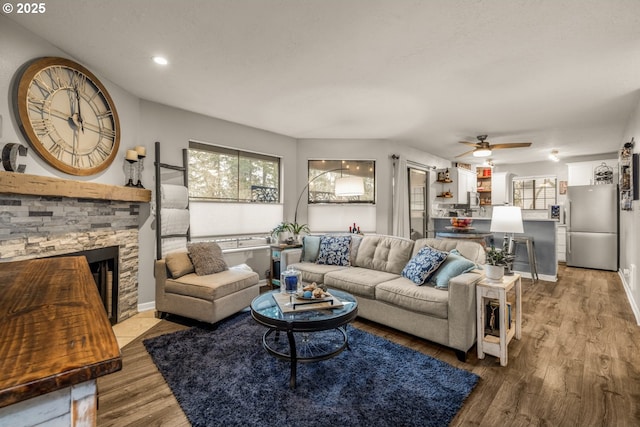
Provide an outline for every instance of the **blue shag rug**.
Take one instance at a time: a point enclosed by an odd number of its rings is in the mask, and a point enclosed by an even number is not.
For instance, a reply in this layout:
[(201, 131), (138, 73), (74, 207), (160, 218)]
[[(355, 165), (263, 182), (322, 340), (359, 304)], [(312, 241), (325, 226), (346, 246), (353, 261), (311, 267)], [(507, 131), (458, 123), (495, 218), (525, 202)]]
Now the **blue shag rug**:
[(262, 336), (266, 328), (259, 325), (245, 312), (221, 322), (212, 329), (193, 328), (145, 340), (144, 344), (193, 426), (276, 426), (280, 427), (335, 426), (448, 426), (479, 379), (477, 375), (454, 367), (431, 357), (352, 327), (348, 329), (350, 347), (334, 358), (319, 362), (298, 364), (297, 387), (294, 391), (289, 388), (290, 363), (269, 355), (262, 346)]

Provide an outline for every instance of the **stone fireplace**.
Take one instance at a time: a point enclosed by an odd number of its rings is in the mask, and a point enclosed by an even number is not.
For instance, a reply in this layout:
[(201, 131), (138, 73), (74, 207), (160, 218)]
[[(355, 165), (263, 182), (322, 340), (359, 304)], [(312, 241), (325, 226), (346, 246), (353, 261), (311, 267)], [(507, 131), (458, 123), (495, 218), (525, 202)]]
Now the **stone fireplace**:
[[(46, 193), (68, 193), (55, 188), (50, 191), (42, 191), (42, 186), (6, 186), (6, 179), (19, 175), (16, 179), (34, 181), (52, 181), (59, 187), (60, 183), (74, 185), (77, 181), (71, 181), (0, 172), (0, 262), (58, 256), (113, 247), (117, 248), (117, 281), (117, 290), (112, 293), (117, 297), (116, 312), (111, 314), (111, 323), (117, 323), (130, 317), (137, 313), (138, 290), (138, 234), (140, 205), (151, 198), (148, 190), (130, 189), (135, 196), (123, 195), (126, 188), (81, 182), (73, 193), (85, 194), (89, 185), (91, 190), (91, 198), (51, 195)], [(99, 191), (95, 194), (94, 188), (107, 191)]]

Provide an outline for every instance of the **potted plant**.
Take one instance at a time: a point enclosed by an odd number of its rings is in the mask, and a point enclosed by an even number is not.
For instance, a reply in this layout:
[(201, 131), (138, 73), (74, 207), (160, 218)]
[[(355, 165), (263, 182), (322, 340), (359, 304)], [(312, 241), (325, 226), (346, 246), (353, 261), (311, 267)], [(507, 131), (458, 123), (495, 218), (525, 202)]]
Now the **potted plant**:
[(495, 246), (491, 246), (487, 251), (486, 262), (485, 269), (486, 277), (491, 280), (501, 280), (504, 275), (504, 269), (507, 264), (507, 259), (504, 252), (500, 249), (496, 249)]
[[(289, 243), (300, 242), (300, 233), (309, 233), (310, 231), (308, 224), (302, 224), (287, 222), (281, 222), (271, 231), (271, 235), (276, 241), (281, 242), (286, 241)], [(288, 232), (289, 233), (293, 234), (293, 237), (287, 236)]]
[(289, 226), (288, 228), (288, 223), (282, 222), (275, 227), (271, 230), (270, 234), (276, 243), (278, 243), (284, 241), (285, 239), (284, 235), (290, 231)]
[(301, 243), (300, 236), (301, 233), (309, 233), (310, 229), (308, 225), (306, 224), (300, 224), (293, 222), (295, 223), (288, 223), (287, 225), (288, 229), (294, 236), (294, 240), (299, 243)]

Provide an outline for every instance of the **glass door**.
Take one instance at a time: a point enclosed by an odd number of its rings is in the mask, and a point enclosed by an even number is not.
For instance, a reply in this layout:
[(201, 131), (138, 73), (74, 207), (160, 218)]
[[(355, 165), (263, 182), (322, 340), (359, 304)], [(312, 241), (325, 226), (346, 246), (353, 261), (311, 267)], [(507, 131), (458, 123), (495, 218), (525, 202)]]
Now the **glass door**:
[(415, 240), (422, 238), (428, 237), (428, 213), (427, 209), (428, 193), (428, 172), (422, 170), (408, 167), (408, 191), (410, 223), (410, 239)]

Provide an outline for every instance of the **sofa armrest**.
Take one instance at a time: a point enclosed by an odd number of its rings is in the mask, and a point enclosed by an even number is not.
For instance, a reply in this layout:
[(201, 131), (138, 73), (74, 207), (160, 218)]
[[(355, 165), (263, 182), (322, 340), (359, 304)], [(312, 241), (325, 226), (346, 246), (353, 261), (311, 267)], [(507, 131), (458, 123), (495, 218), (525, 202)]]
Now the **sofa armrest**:
[(298, 248), (294, 249), (289, 249), (281, 251), (281, 261), (282, 265), (287, 266), (297, 263), (301, 262), (302, 256), (302, 249)]
[(465, 273), (450, 279), (448, 293), (449, 291), (448, 307), (449, 339), (451, 347), (466, 352), (471, 348), (476, 340), (477, 331), (476, 326), (476, 283), (484, 277), (482, 272), (473, 272)]

